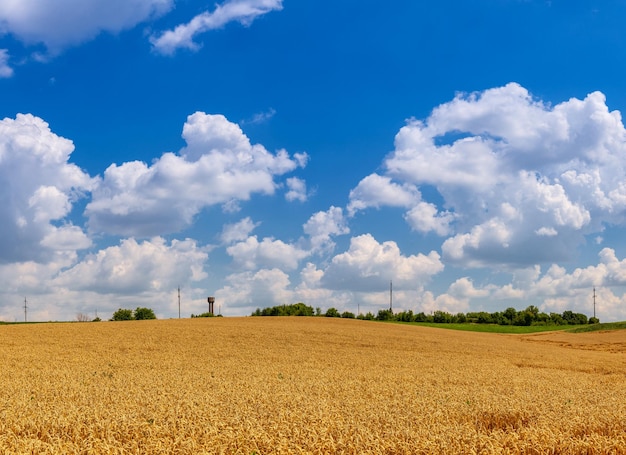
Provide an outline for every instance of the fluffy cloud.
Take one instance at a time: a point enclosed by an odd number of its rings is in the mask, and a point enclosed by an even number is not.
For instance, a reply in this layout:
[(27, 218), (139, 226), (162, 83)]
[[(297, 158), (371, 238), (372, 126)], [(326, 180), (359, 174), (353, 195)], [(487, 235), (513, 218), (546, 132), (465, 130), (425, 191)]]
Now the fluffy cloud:
[(101, 182), (92, 194), (92, 200), (86, 208), (90, 229), (94, 231), (133, 236), (150, 236), (177, 231), (189, 225), (202, 208), (218, 204), (233, 204), (237, 201), (249, 200), (253, 193), (273, 194), (278, 186), (274, 178), (293, 170), (307, 161), (304, 154), (297, 154), (292, 159), (285, 150), (280, 150), (275, 154), (270, 153), (260, 144), (252, 145), (238, 125), (230, 122), (222, 115), (212, 115), (198, 112), (188, 117), (183, 129), (183, 137), (188, 144), (179, 154), (167, 153), (150, 166), (142, 162), (129, 162), (118, 166), (114, 164), (107, 169)]
[(8, 65), (9, 58), (8, 49), (0, 49), (0, 78), (10, 78), (13, 74), (13, 69)]
[(321, 253), (330, 251), (334, 248), (335, 244), (332, 240), (332, 236), (343, 235), (350, 233), (342, 208), (332, 206), (326, 211), (321, 211), (312, 215), (303, 227), (304, 231), (310, 238), (311, 248), (312, 252), (317, 253)]
[(152, 36), (151, 41), (155, 50), (161, 54), (170, 55), (182, 48), (197, 51), (201, 46), (194, 41), (197, 35), (222, 27), (230, 22), (238, 22), (244, 25), (249, 25), (258, 17), (273, 11), (282, 9), (282, 0), (226, 0), (225, 2), (217, 6), (213, 12), (204, 12), (194, 17), (190, 22), (178, 26), (174, 29), (165, 32), (158, 36)]
[(44, 295), (53, 291), (53, 289), (49, 282), (51, 277), (55, 276), (65, 267), (71, 266), (73, 262), (71, 260), (62, 262), (49, 262), (45, 264), (29, 261), (0, 265), (0, 293), (3, 297), (0, 305), (0, 309), (6, 301), (23, 301), (25, 295), (34, 296)]
[[(570, 310), (588, 315), (592, 314), (592, 292), (595, 287), (597, 291), (597, 313), (604, 322), (626, 319), (626, 259), (619, 259), (612, 248), (603, 248), (598, 255), (599, 259), (598, 264), (574, 269), (570, 272), (565, 268), (557, 264), (551, 264), (543, 274), (539, 266), (525, 269), (516, 270), (510, 283), (500, 284), (485, 284), (477, 288), (468, 277), (460, 278), (450, 285), (446, 292), (436, 296), (431, 292), (423, 292), (419, 299), (418, 310), (428, 312), (440, 310), (454, 312), (475, 310), (486, 305), (492, 307), (486, 311), (501, 311), (503, 307), (502, 300), (509, 300), (508, 306), (512, 306), (518, 309), (522, 309), (531, 304), (538, 306), (542, 311), (560, 313), (566, 310)], [(489, 302), (498, 301), (497, 306)]]
[(487, 290), (481, 289), (476, 289), (473, 284), (472, 280), (466, 277), (463, 277), (458, 279), (453, 283), (450, 286), (448, 290), (448, 294), (453, 296), (457, 298), (464, 299), (476, 297), (483, 297), (489, 294)]
[(354, 238), (349, 251), (338, 255), (327, 267), (308, 263), (299, 272), (300, 283), (292, 289), (289, 276), (283, 271), (276, 268), (231, 275), (228, 279), (229, 284), (217, 293), (234, 314), (252, 311), (256, 308), (300, 301), (324, 309), (334, 307), (342, 311), (376, 312), (387, 307), (389, 303), (389, 280), (394, 279), (394, 311), (406, 310), (430, 312), (440, 310), (452, 313), (485, 310), (490, 312), (503, 310), (503, 300), (510, 306), (521, 309), (533, 303), (545, 312), (571, 310), (590, 315), (592, 287), (597, 287), (597, 312), (603, 321), (626, 320), (626, 261), (617, 258), (613, 249), (605, 248), (600, 252), (598, 264), (569, 271), (559, 265), (552, 265), (543, 274), (539, 266), (516, 271), (511, 282), (497, 285), (489, 282), (478, 287), (470, 277), (460, 277), (450, 284), (446, 291), (438, 295), (424, 289), (423, 284), (443, 269), (435, 252), (428, 256), (402, 256), (392, 242), (378, 243), (368, 235)]
[(279, 268), (289, 270), (293, 270), (297, 268), (300, 260), (308, 256), (308, 252), (304, 251), (293, 245), (287, 244), (280, 240), (276, 240), (269, 238), (264, 238), (260, 243), (256, 236), (252, 236), (243, 241), (235, 244), (227, 248), (227, 252), (233, 259), (235, 264), (246, 269), (252, 270), (260, 268)]
[[(364, 179), (351, 195), (351, 208), (385, 205), (409, 207), (405, 218), (415, 231), (449, 235), (442, 247), (444, 260), (472, 266), (502, 264), (516, 267), (568, 259), (588, 234), (600, 232), (606, 224), (623, 225), (626, 206), (626, 132), (619, 112), (609, 110), (601, 93), (592, 93), (583, 100), (574, 99), (552, 106), (534, 99), (523, 87), (513, 83), (506, 86), (468, 95), (459, 95), (452, 101), (437, 107), (426, 121), (411, 120), (395, 137), (395, 150), (385, 161), (386, 176), (373, 179), (374, 185)], [(436, 191), (437, 200), (410, 200), (402, 189), (413, 188), (416, 195), (423, 186)], [(393, 189), (396, 197), (386, 197)]]
[(286, 182), (288, 190), (284, 197), (289, 201), (296, 201), (304, 202), (308, 199), (306, 187), (306, 182), (298, 177), (287, 178)]
[(54, 286), (78, 290), (96, 292), (100, 294), (118, 294), (133, 295), (158, 292), (175, 289), (178, 285), (200, 280), (207, 277), (203, 267), (208, 259), (207, 249), (199, 248), (194, 240), (174, 240), (168, 245), (164, 239), (158, 237), (139, 243), (133, 239), (122, 240), (118, 246), (112, 246), (89, 255), (82, 261), (62, 273), (53, 280)]
[(249, 314), (257, 308), (263, 308), (276, 305), (293, 303), (293, 291), (289, 290), (290, 280), (286, 273), (278, 269), (263, 269), (258, 271), (233, 274), (226, 278), (227, 285), (215, 293), (218, 300), (222, 302), (227, 302), (224, 312), (227, 316), (230, 312), (235, 315)]
[(415, 230), (422, 233), (434, 232), (438, 235), (443, 236), (448, 235), (451, 231), (451, 224), (455, 218), (454, 214), (446, 211), (439, 212), (435, 204), (424, 202), (419, 202), (406, 213), (405, 218), (411, 227)]
[(296, 288), (295, 295), (299, 301), (306, 302), (308, 305), (322, 307), (326, 308), (332, 306), (336, 308), (341, 306), (336, 304), (335, 292), (321, 287), (321, 280), (324, 274), (323, 270), (318, 269), (314, 263), (309, 262), (300, 272), (300, 282)]
[(15, 119), (6, 118), (0, 121), (0, 184), (3, 189), (0, 195), (0, 217), (3, 221), (0, 230), (0, 262), (19, 261), (50, 261), (59, 255), (72, 254), (76, 250), (89, 247), (91, 242), (80, 228), (74, 225), (67, 219), (75, 202), (94, 186), (94, 181), (78, 167), (67, 162), (74, 149), (72, 142), (54, 134), (43, 120), (34, 116), (18, 114)]
[(249, 216), (245, 218), (236, 223), (232, 224), (228, 224), (223, 227), (222, 233), (220, 237), (221, 241), (225, 244), (231, 244), (238, 241), (242, 241), (247, 239), (249, 235), (260, 223), (254, 223)]
[(349, 250), (334, 257), (326, 270), (320, 284), (330, 289), (343, 290), (351, 290), (357, 292), (379, 291), (388, 287), (391, 279), (399, 289), (415, 289), (421, 284), (425, 283), (434, 275), (442, 271), (444, 267), (437, 252), (432, 252), (427, 255), (419, 254), (406, 257), (402, 255), (399, 248), (395, 242), (389, 241), (380, 244), (369, 233), (351, 239)]
[(432, 292), (424, 292), (419, 298), (418, 310), (425, 313), (432, 313), (435, 311), (444, 311), (453, 314), (460, 312), (466, 312), (468, 309), (468, 299), (459, 298), (447, 293), (445, 293), (435, 297)]
[(93, 38), (102, 31), (115, 33), (132, 27), (141, 22), (169, 11), (173, 6), (174, 0), (57, 0), (53, 2), (45, 0), (0, 1), (0, 33), (10, 33), (27, 44), (43, 43), (51, 53), (56, 53), (69, 46), (76, 45)]
[(377, 208), (383, 206), (410, 207), (420, 200), (421, 195), (415, 186), (411, 184), (399, 184), (392, 182), (390, 178), (375, 174), (371, 174), (363, 179), (349, 194), (350, 202), (347, 208), (350, 215), (353, 215), (356, 211), (365, 209), (371, 207)]
[(198, 246), (195, 241), (187, 239), (167, 242), (160, 237), (139, 243), (132, 239), (123, 240), (118, 244), (87, 255), (79, 261), (74, 257), (55, 262), (39, 263), (32, 261), (0, 265), (0, 320), (23, 320), (23, 310), (14, 304), (28, 298), (28, 320), (72, 320), (78, 311), (94, 317), (97, 310), (101, 318), (108, 318), (118, 308), (134, 308), (138, 306), (152, 307), (159, 317), (169, 317), (177, 313), (176, 288), (181, 285), (183, 292), (183, 310), (187, 312), (199, 310), (204, 312), (202, 303), (196, 308), (189, 298), (193, 297), (200, 302), (206, 298), (204, 289), (194, 289), (208, 276), (204, 270), (208, 257), (209, 248)]
[(607, 248), (603, 248), (599, 254), (599, 262), (597, 265), (584, 268), (577, 268), (570, 273), (567, 273), (566, 269), (555, 264), (550, 267), (545, 274), (533, 284), (532, 293), (544, 297), (551, 297), (559, 295), (571, 295), (582, 289), (588, 290), (595, 286), (602, 287), (615, 287), (626, 286), (626, 260), (621, 261), (617, 258), (613, 249)]

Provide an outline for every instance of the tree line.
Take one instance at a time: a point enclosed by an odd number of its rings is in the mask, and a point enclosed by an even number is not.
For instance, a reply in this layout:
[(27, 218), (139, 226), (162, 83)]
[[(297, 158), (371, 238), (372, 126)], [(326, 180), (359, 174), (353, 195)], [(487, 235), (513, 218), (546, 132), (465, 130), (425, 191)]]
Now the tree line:
[(414, 313), (410, 310), (395, 313), (390, 309), (379, 310), (375, 316), (372, 312), (356, 315), (348, 311), (340, 312), (335, 308), (331, 307), (323, 314), (320, 308), (314, 308), (301, 302), (294, 304), (273, 306), (262, 309), (258, 308), (253, 312), (251, 316), (316, 316), (335, 317), (368, 320), (409, 322), (444, 323), (469, 323), (525, 326), (536, 325), (578, 325), (599, 323), (599, 319), (593, 317), (589, 318), (584, 314), (567, 310), (562, 313), (550, 313), (540, 312), (536, 306), (532, 305), (523, 310), (519, 311), (514, 308), (510, 307), (503, 311), (490, 313), (484, 311), (452, 314), (444, 311), (435, 311), (431, 314), (425, 314), (424, 312)]
[(114, 312), (111, 321), (139, 320), (143, 320), (156, 319), (156, 316), (153, 310), (149, 308), (138, 307), (134, 311), (129, 309), (123, 309), (121, 308)]

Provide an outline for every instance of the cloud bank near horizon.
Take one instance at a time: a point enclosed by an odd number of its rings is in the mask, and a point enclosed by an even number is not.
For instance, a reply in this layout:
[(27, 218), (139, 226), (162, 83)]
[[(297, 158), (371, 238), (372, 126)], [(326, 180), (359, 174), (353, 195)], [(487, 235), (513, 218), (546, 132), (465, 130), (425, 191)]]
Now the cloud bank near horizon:
[[(435, 108), (425, 120), (410, 119), (395, 137), (395, 149), (382, 160), (382, 172), (366, 175), (345, 197), (348, 204), (315, 211), (302, 221), (300, 238), (284, 239), (254, 233), (265, 221), (246, 213), (247, 203), (259, 197), (287, 199), (293, 205), (304, 201), (286, 194), (303, 193), (304, 178), (289, 175), (304, 170), (310, 157), (304, 153), (270, 152), (261, 144), (252, 144), (239, 126), (220, 114), (192, 113), (183, 126), (184, 147), (177, 153), (164, 153), (150, 163), (132, 162), (110, 165), (102, 175), (93, 176), (71, 163), (72, 142), (55, 134), (44, 120), (26, 113), (0, 121), (0, 180), (3, 184), (0, 262), (0, 282), (6, 302), (18, 299), (27, 292), (51, 303), (38, 317), (63, 319), (96, 304), (101, 312), (114, 310), (135, 294), (142, 302), (157, 302), (157, 314), (172, 313), (172, 288), (181, 284), (198, 300), (190, 310), (199, 313), (206, 280), (219, 273), (208, 263), (211, 256), (219, 253), (230, 261), (222, 267), (221, 286), (215, 291), (227, 314), (248, 314), (258, 306), (304, 301), (309, 305), (353, 311), (385, 304), (389, 279), (395, 281), (397, 309), (463, 311), (498, 301), (509, 307), (538, 302), (543, 311), (587, 308), (589, 287), (599, 288), (606, 310), (617, 319), (626, 319), (626, 261), (608, 246), (601, 249), (596, 263), (568, 271), (563, 265), (590, 236), (600, 236), (607, 225), (623, 226), (626, 201), (626, 135), (620, 112), (608, 110), (604, 95), (598, 92), (553, 105), (533, 98), (523, 86), (512, 84), (457, 97)], [(417, 251), (394, 240), (377, 238), (370, 232), (355, 229), (359, 217), (373, 215), (387, 208), (418, 238), (429, 235), (439, 239), (439, 250)], [(202, 244), (190, 237), (165, 239), (193, 226), (199, 213), (217, 204), (230, 214), (215, 245)], [(445, 278), (447, 272), (474, 268), (489, 270), (508, 276), (508, 282), (476, 282), (468, 276)], [(436, 294), (430, 286), (443, 278), (450, 283)], [(0, 306), (0, 318), (11, 319), (15, 309)], [(232, 222), (232, 207), (237, 207), (240, 221)], [(109, 236), (109, 246), (100, 244), (102, 235)]]

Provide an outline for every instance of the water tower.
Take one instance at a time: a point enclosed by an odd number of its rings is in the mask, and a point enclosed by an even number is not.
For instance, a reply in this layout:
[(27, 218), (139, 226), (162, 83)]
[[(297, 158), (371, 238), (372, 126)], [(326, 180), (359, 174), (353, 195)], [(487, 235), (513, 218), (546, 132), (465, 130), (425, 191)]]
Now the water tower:
[(212, 315), (214, 315), (214, 309), (215, 297), (211, 296), (210, 295), (207, 299), (209, 307), (209, 313)]

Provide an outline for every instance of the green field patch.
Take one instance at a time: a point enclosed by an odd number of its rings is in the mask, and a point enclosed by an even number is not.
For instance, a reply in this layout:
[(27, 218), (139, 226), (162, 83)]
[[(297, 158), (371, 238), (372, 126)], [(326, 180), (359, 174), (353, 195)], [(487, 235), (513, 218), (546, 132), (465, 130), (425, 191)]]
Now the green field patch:
[(597, 331), (617, 330), (621, 330), (626, 329), (626, 321), (622, 321), (623, 322), (602, 323), (586, 325), (587, 326), (579, 326), (574, 328), (568, 329), (569, 332), (576, 333), (592, 332)]
[[(569, 325), (545, 325), (523, 326), (488, 324), (464, 323), (433, 323), (422, 322), (418, 323), (401, 323), (405, 324), (453, 330), (467, 331), (489, 333), (520, 334), (525, 334), (552, 331), (557, 331), (572, 330), (573, 326)], [(574, 326), (574, 330), (578, 328), (586, 328), (590, 326)]]

